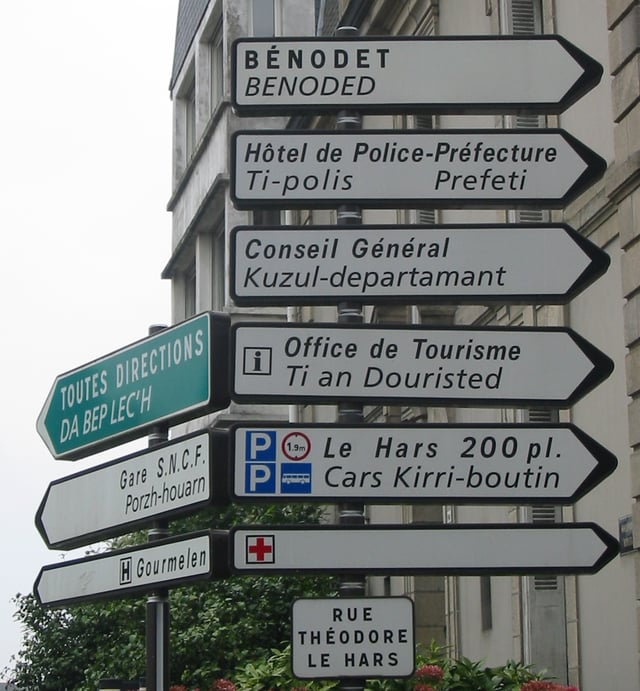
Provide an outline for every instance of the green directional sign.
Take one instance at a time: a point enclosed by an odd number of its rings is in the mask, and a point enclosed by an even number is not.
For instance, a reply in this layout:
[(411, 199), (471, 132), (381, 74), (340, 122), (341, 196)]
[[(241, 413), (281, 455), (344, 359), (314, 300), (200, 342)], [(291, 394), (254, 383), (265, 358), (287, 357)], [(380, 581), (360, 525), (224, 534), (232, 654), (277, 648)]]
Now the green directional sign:
[(55, 458), (74, 460), (143, 435), (153, 426), (161, 422), (175, 424), (208, 412), (225, 408), (229, 405), (228, 376), (228, 340), (229, 320), (225, 314), (204, 313), (57, 377), (37, 421), (37, 430)]

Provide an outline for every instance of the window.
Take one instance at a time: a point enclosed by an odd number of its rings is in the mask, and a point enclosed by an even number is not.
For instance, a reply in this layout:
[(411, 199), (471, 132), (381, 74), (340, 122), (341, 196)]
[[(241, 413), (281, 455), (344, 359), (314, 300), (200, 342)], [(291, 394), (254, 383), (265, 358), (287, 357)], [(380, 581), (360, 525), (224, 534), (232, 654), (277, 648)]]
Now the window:
[[(435, 129), (433, 116), (425, 114), (415, 114), (412, 119), (413, 121), (413, 129), (420, 130), (431, 130)], [(416, 210), (416, 222), (419, 224), (435, 224), (436, 220), (436, 210), (432, 208), (424, 208)]]
[(275, 209), (271, 208), (269, 209), (257, 209), (253, 211), (253, 225), (258, 226), (274, 226), (280, 225), (280, 209)]
[[(535, 663), (538, 668), (545, 668), (562, 683), (567, 683), (567, 635), (565, 591), (565, 578), (554, 574), (538, 574), (523, 578), (525, 597), (523, 604), (523, 614), (525, 651), (525, 662)], [(525, 521), (538, 525), (549, 525), (562, 522), (562, 512), (559, 506), (548, 504), (541, 504), (523, 508)], [(559, 422), (559, 414), (557, 408), (533, 407), (525, 411), (525, 422), (546, 424)]]
[(510, 15), (510, 21), (511, 31), (514, 35), (523, 34), (531, 34), (542, 33), (541, 10), (541, 4), (540, 0), (511, 0)]
[(218, 311), (223, 311), (225, 304), (225, 241), (224, 226), (218, 230), (213, 239), (212, 258), (212, 302), (211, 309)]
[(195, 90), (195, 81), (193, 81), (182, 99), (184, 110), (184, 135), (185, 153), (186, 163), (190, 160), (195, 150), (196, 140), (196, 113)]
[(223, 87), (224, 64), (223, 59), (223, 38), (222, 21), (219, 20), (214, 30), (209, 45), (209, 55), (210, 63), (209, 67), (210, 83), (209, 87), (210, 95), (210, 112), (214, 113), (217, 107), (223, 99), (224, 90)]
[[(509, 0), (508, 5), (506, 33), (510, 33), (514, 35), (530, 35), (543, 33), (542, 11), (541, 0)], [(512, 213), (512, 220), (519, 222), (539, 223), (549, 221), (550, 215), (548, 210), (537, 208), (522, 209)], [(538, 128), (546, 126), (546, 118), (542, 115), (527, 113), (521, 113), (509, 118), (511, 126), (515, 128)]]
[(487, 575), (480, 576), (480, 594), (481, 616), (481, 626), (483, 631), (489, 631), (492, 627), (492, 603), (491, 580), (491, 576)]
[(174, 129), (173, 133), (174, 141), (174, 155), (173, 164), (174, 182), (177, 182), (186, 171), (195, 152), (197, 137), (196, 86), (196, 64), (194, 59), (189, 65), (183, 78), (175, 93), (174, 104)]
[(504, 34), (525, 35), (542, 33), (542, 0), (500, 0), (500, 18), (501, 32)]
[(195, 258), (184, 273), (184, 318), (186, 319), (196, 314), (196, 271)]

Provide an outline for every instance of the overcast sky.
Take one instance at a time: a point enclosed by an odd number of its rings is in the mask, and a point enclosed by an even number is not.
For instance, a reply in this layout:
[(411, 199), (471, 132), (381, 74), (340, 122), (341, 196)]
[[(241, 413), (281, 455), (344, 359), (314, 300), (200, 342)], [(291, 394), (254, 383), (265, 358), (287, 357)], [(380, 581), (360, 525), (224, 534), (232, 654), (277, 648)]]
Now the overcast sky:
[[(13, 596), (30, 592), (40, 567), (60, 560), (64, 553), (47, 549), (34, 526), (35, 513), (50, 481), (124, 454), (121, 448), (76, 462), (55, 461), (36, 432), (35, 422), (56, 376), (146, 336), (151, 323), (170, 323), (169, 283), (159, 277), (170, 255), (170, 214), (166, 211), (171, 179), (171, 104), (168, 88), (172, 62), (178, 0), (33, 0), (0, 3), (0, 53), (2, 68), (0, 120), (0, 224), (1, 234), (0, 295), (3, 323), (0, 352), (2, 500), (0, 504), (0, 544), (4, 561), (0, 583), (0, 672), (19, 650), (22, 634), (14, 619)], [(147, 446), (145, 439), (125, 451)]]

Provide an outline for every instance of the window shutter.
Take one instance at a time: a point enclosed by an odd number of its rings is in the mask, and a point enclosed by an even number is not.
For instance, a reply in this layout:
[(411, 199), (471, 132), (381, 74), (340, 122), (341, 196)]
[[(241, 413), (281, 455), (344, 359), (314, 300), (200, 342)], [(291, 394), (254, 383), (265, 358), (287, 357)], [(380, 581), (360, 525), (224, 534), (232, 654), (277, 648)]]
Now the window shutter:
[[(565, 606), (565, 581), (563, 577), (552, 574), (538, 574), (525, 579), (528, 604), (526, 621), (528, 646), (526, 661), (535, 665), (536, 669), (546, 669), (561, 682), (566, 683), (567, 677), (567, 640)], [(557, 523), (562, 521), (561, 507), (550, 504), (541, 504), (528, 507), (526, 514), (529, 521), (536, 525), (541, 525)], [(525, 422), (544, 424), (559, 422), (559, 414), (557, 409), (546, 407), (533, 407), (525, 411)]]
[[(541, 17), (541, 8), (539, 0), (511, 0), (511, 28), (513, 35), (529, 35), (541, 33), (542, 26)], [(512, 124), (514, 128), (525, 128), (530, 129), (544, 127), (546, 123), (544, 116), (524, 113), (512, 116)], [(516, 211), (516, 222), (542, 223), (549, 220), (549, 212), (541, 209), (531, 209)]]
[[(434, 130), (434, 123), (433, 118), (430, 114), (413, 114), (413, 128), (419, 130)], [(429, 209), (418, 209), (416, 212), (416, 222), (419, 224), (435, 224), (436, 220), (436, 210), (431, 208)]]
[(539, 29), (539, 21), (535, 21), (540, 17), (536, 12), (537, 0), (511, 0), (511, 26), (513, 35), (526, 34), (531, 34), (538, 33)]

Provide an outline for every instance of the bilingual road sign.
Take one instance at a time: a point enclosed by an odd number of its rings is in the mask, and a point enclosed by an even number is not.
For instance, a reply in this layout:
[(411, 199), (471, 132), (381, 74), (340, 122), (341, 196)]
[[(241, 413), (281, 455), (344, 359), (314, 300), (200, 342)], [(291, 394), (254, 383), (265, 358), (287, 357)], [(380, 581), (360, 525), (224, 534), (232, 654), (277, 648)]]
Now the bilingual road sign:
[(387, 37), (238, 39), (232, 45), (232, 103), (239, 115), (280, 114), (301, 111), (317, 113), (351, 107), (365, 113), (415, 112), (423, 108), (434, 113), (510, 113), (522, 111), (549, 113), (560, 113), (596, 85), (604, 72), (601, 65), (559, 35), (519, 37), (508, 36), (412, 37)]
[(361, 501), (365, 503), (439, 502), (474, 503), (573, 503), (611, 474), (618, 464), (615, 456), (572, 424), (491, 424), (359, 425), (289, 424), (255, 425), (239, 424), (232, 427), (229, 434), (234, 501)]
[(498, 575), (548, 573), (595, 573), (619, 553), (618, 541), (594, 523), (538, 525), (531, 524), (380, 525), (352, 527), (307, 525), (284, 528), (280, 526), (239, 526), (231, 530), (232, 571), (239, 574), (256, 573), (263, 574), (296, 572), (394, 574), (440, 573), (454, 575), (493, 574)]
[(340, 131), (247, 130), (233, 133), (231, 150), (231, 195), (236, 208), (245, 209), (266, 206), (315, 208), (334, 207), (338, 204), (351, 203), (366, 207), (396, 208), (403, 207), (514, 207), (536, 203), (549, 207), (562, 207), (597, 180), (606, 171), (606, 161), (566, 132), (558, 129), (533, 129), (495, 130), (470, 129), (466, 130), (400, 131), (392, 130)]
[(610, 260), (607, 254), (567, 225), (561, 224), (499, 225), (400, 225), (396, 226), (366, 225), (346, 229), (332, 226), (236, 227), (231, 231), (231, 273), (230, 288), (234, 301), (241, 306), (326, 304), (366, 299), (367, 304), (445, 302), (480, 304), (500, 302), (539, 304), (566, 303), (607, 270)]
[(55, 458), (74, 460), (143, 435), (153, 426), (162, 422), (175, 424), (227, 406), (229, 402), (226, 361), (228, 356), (228, 316), (215, 313), (204, 313), (57, 377), (37, 421), (37, 430)]
[(304, 598), (295, 600), (292, 607), (292, 635), (291, 658), (294, 676), (301, 679), (354, 677), (367, 678), (412, 676), (415, 666), (414, 627), (414, 612), (413, 601), (407, 597), (370, 597), (342, 598)]
[(373, 325), (241, 323), (231, 326), (232, 398), (238, 402), (278, 402), (333, 403), (343, 401), (373, 401), (379, 404), (408, 403), (505, 405), (520, 404), (571, 405), (611, 374), (614, 365), (608, 357), (571, 329), (556, 327), (448, 327), (410, 326), (400, 327)]
[(50, 483), (36, 514), (36, 526), (49, 548), (67, 549), (123, 534), (141, 528), (156, 520), (192, 513), (217, 501), (226, 504), (226, 486), (219, 475), (223, 459), (214, 457), (214, 432), (203, 431), (112, 461), (54, 481)]
[(176, 586), (210, 578), (212, 574), (212, 566), (215, 556), (212, 552), (212, 535), (204, 531), (158, 541), (126, 549), (106, 552), (84, 558), (59, 562), (42, 568), (34, 585), (34, 594), (42, 605), (60, 605), (99, 599), (111, 598), (151, 591), (160, 588)]

